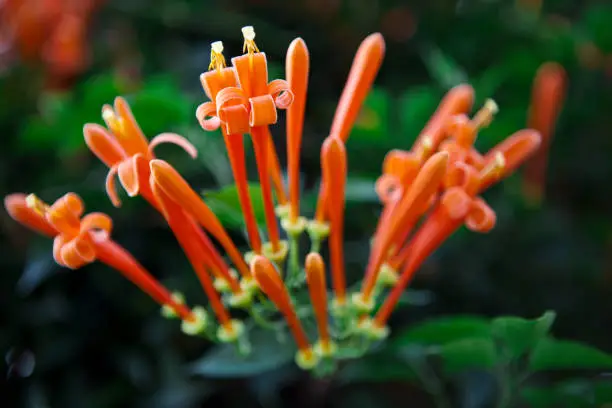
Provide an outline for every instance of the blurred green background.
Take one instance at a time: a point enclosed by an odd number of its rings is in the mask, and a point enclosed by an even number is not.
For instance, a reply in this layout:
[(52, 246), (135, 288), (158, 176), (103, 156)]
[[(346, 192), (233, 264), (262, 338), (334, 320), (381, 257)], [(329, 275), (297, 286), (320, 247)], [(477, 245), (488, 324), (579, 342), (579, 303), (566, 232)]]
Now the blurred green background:
[[(159, 216), (140, 199), (125, 199), (122, 210), (113, 209), (104, 192), (105, 169), (83, 144), (82, 127), (85, 122), (101, 123), (100, 108), (118, 95), (126, 95), (148, 137), (167, 130), (183, 134), (200, 149), (200, 158), (190, 162), (175, 148), (159, 148), (159, 156), (175, 164), (191, 183), (204, 191), (226, 224), (233, 227), (237, 242), (244, 244), (235, 196), (217, 190), (233, 181), (220, 135), (202, 132), (195, 119), (195, 107), (205, 99), (197, 76), (208, 68), (211, 41), (223, 40), (227, 57), (241, 52), (241, 26), (255, 25), (259, 47), (269, 55), (271, 77), (282, 77), (286, 49), (293, 37), (304, 37), (311, 54), (311, 71), (303, 150), (304, 211), (312, 211), (320, 174), (319, 153), (356, 48), (365, 35), (380, 30), (387, 42), (386, 58), (358, 124), (348, 141), (349, 175), (347, 194), (346, 261), (351, 281), (359, 279), (380, 208), (373, 187), (386, 151), (409, 147), (449, 87), (468, 81), (477, 89), (477, 105), (492, 96), (501, 108), (494, 123), (482, 133), (476, 145), (483, 151), (525, 125), (533, 77), (540, 63), (557, 60), (568, 71), (569, 87), (551, 151), (546, 200), (540, 207), (525, 205), (517, 175), (484, 196), (498, 213), (498, 226), (486, 237), (461, 229), (423, 266), (414, 283), (410, 305), (393, 314), (392, 325), (399, 330), (435, 316), (462, 314), (487, 317), (509, 314), (533, 318), (550, 309), (557, 312), (554, 335), (585, 342), (612, 353), (612, 29), (612, 6), (608, 1), (462, 0), (399, 1), (385, 0), (112, 0), (100, 2), (86, 20), (83, 44), (88, 63), (82, 73), (54, 77), (48, 58), (27, 58), (17, 49), (6, 49), (7, 36), (0, 36), (0, 86), (3, 104), (0, 112), (0, 192), (34, 192), (49, 202), (71, 190), (83, 196), (89, 210), (108, 212), (115, 221), (114, 237), (168, 286), (182, 290), (193, 303), (206, 301), (186, 260)], [(33, 408), (128, 407), (169, 408), (218, 407), (431, 407), (434, 401), (414, 383), (400, 363), (373, 357), (342, 370), (332, 379), (314, 380), (286, 362), (248, 369), (241, 375), (222, 375), (209, 367), (201, 371), (194, 362), (212, 350), (207, 342), (182, 335), (174, 322), (160, 319), (157, 306), (115, 272), (96, 264), (77, 271), (62, 270), (52, 262), (50, 241), (27, 231), (1, 212), (0, 351), (3, 355), (0, 406)], [(496, 390), (490, 375), (481, 370), (466, 370), (440, 383), (457, 407), (488, 407)], [(46, 10), (62, 1), (20, 1), (32, 10)], [(283, 116), (273, 132), (284, 164)], [(542, 381), (571, 379), (574, 372), (550, 372)], [(565, 397), (553, 406), (599, 406), (592, 400), (571, 405)], [(252, 154), (249, 158), (252, 180), (257, 180)], [(7, 14), (3, 16), (1, 34), (7, 34)]]

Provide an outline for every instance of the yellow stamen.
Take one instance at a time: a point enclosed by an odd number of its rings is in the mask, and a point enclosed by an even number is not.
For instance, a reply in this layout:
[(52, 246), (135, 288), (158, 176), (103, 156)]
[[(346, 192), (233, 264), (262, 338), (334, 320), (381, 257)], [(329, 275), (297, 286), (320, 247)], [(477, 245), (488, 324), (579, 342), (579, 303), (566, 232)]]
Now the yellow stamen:
[(497, 152), (494, 157), (494, 160), (487, 165), (486, 167), (482, 169), (479, 175), (481, 180), (486, 180), (491, 178), (495, 178), (499, 177), (505, 168), (506, 164), (506, 160), (502, 152)]
[(215, 69), (218, 71), (226, 67), (226, 63), (225, 58), (222, 53), (224, 48), (222, 41), (218, 41), (211, 43), (211, 50), (210, 63), (208, 69), (211, 70)]
[(29, 194), (26, 198), (26, 203), (27, 207), (31, 209), (37, 213), (38, 215), (43, 216), (46, 214), (49, 209), (49, 206), (40, 199), (34, 194)]
[(123, 118), (117, 115), (113, 109), (109, 106), (104, 106), (102, 112), (102, 116), (109, 129), (116, 137), (120, 137), (124, 135), (124, 125)]
[(472, 124), (476, 130), (484, 128), (489, 126), (493, 119), (493, 117), (499, 110), (498, 106), (493, 99), (487, 99), (483, 107), (478, 111), (472, 120)]
[(243, 52), (250, 54), (259, 52), (258, 48), (254, 41), (255, 37), (255, 32), (253, 26), (246, 26), (242, 28), (242, 31), (244, 39)]

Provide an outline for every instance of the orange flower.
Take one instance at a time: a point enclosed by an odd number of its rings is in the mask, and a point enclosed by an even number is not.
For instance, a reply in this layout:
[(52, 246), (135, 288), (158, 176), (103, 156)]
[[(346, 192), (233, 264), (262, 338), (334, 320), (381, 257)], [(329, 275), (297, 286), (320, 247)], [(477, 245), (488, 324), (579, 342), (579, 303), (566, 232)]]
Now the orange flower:
[(383, 60), (385, 49), (385, 44), (383, 36), (379, 33), (374, 33), (365, 38), (360, 45), (355, 56), (343, 91), (337, 106), (333, 121), (330, 130), (330, 134), (339, 137), (344, 143), (348, 138), (351, 130), (357, 118), (367, 94), (372, 86), (374, 80)]
[(526, 164), (523, 179), (523, 189), (525, 197), (534, 202), (541, 201), (545, 187), (548, 153), (552, 140), (556, 122), (559, 116), (565, 98), (566, 74), (562, 66), (555, 63), (545, 63), (538, 70), (533, 84), (531, 105), (529, 113), (528, 126), (540, 132), (542, 139), (542, 146)]
[(296, 363), (301, 367), (306, 369), (314, 367), (317, 363), (317, 356), (314, 352), (292, 304), (291, 299), (283, 282), (273, 265), (268, 259), (261, 256), (256, 256), (251, 264), (252, 272), (261, 289), (270, 299), (284, 316), (298, 346), (298, 352), (296, 356)]
[(324, 185), (326, 190), (327, 204), (326, 213), (330, 221), (330, 232), (329, 243), (332, 268), (332, 285), (334, 289), (335, 297), (335, 301), (340, 305), (344, 305), (346, 298), (346, 287), (344, 265), (343, 234), (344, 226), (345, 195), (345, 191), (347, 172), (346, 153), (344, 144), (340, 138), (331, 136), (327, 138), (323, 144), (321, 151), (321, 164), (323, 173)]
[(318, 354), (326, 356), (332, 354), (335, 347), (330, 338), (328, 323), (327, 296), (325, 273), (325, 265), (321, 256), (317, 253), (311, 253), (306, 257), (305, 268), (306, 275), (310, 296), (311, 302), (316, 318), (319, 336), (319, 341), (315, 347)]
[(309, 67), (310, 63), (308, 50), (305, 43), (301, 38), (296, 38), (290, 45), (287, 51), (286, 64), (286, 70), (287, 80), (294, 95), (294, 99), (292, 104), (287, 110), (287, 122), (286, 129), (287, 151), (290, 197), (290, 221), (295, 224), (299, 215), (299, 191), (300, 187), (299, 172), (300, 156), (303, 127), (308, 81)]
[(449, 169), (445, 183), (446, 191), (409, 243), (391, 263), (394, 268), (403, 267), (398, 281), (375, 316), (373, 323), (376, 329), (383, 328), (406, 286), (422, 263), (432, 252), (464, 223), (469, 229), (479, 232), (487, 232), (494, 226), (496, 218), (494, 212), (484, 201), (476, 196), (497, 181), (510, 174), (538, 148), (540, 141), (539, 134), (532, 130), (521, 130), (512, 135), (485, 155), (485, 164), (483, 169), (479, 171), (473, 167), (462, 162), (454, 162)]
[(409, 190), (396, 203), (389, 221), (382, 227), (374, 242), (361, 292), (358, 298), (359, 303), (363, 304), (365, 309), (373, 308), (372, 294), (383, 262), (389, 250), (391, 244), (395, 242), (400, 234), (407, 229), (411, 229), (417, 220), (431, 202), (432, 197), (437, 191), (442, 182), (446, 172), (448, 160), (448, 154), (444, 152), (438, 152), (427, 160), (419, 172)]
[[(330, 136), (339, 137), (345, 144), (348, 138), (360, 111), (366, 96), (370, 89), (384, 57), (385, 47), (384, 39), (380, 33), (373, 33), (362, 41), (356, 53), (344, 88), (336, 109), (330, 130)], [(327, 188), (322, 184), (319, 191), (315, 220), (319, 223), (323, 223), (328, 215), (326, 213), (327, 206), (325, 192)]]
[[(185, 252), (200, 281), (205, 293), (216, 316), (220, 323), (226, 330), (231, 329), (231, 317), (222, 302), (213, 284), (211, 277), (205, 267), (209, 263), (205, 256), (207, 255), (202, 253), (201, 246), (197, 241), (193, 239), (192, 230), (187, 227), (192, 220), (177, 203), (172, 200), (156, 183), (152, 182), (151, 186), (154, 194), (163, 210), (167, 221)], [(246, 299), (238, 281), (228, 273), (226, 273), (229, 285), (236, 299)]]
[(151, 183), (157, 184), (161, 190), (169, 197), (178, 204), (199, 223), (202, 227), (216, 238), (226, 251), (236, 267), (244, 278), (248, 279), (252, 276), (240, 252), (236, 247), (216, 216), (198, 195), (188, 184), (172, 166), (162, 160), (156, 159), (150, 162), (151, 174), (152, 179)]
[[(251, 249), (256, 253), (261, 253), (261, 241), (248, 188), (243, 137), (242, 133), (234, 134), (227, 133), (232, 129), (231, 124), (235, 119), (237, 111), (239, 117), (242, 112), (246, 113), (246, 108), (242, 105), (227, 106), (223, 111), (225, 120), (231, 123), (222, 127), (222, 131), (233, 175), (237, 190)], [(223, 88), (238, 86), (234, 68), (225, 68), (225, 60), (222, 53), (223, 47), (222, 42), (216, 42), (211, 45), (211, 58), (210, 71), (202, 74), (200, 78), (203, 88), (207, 96), (212, 101), (201, 104), (196, 111), (196, 116), (203, 129), (210, 131), (217, 129), (222, 123), (217, 113), (217, 95)]]
[(149, 182), (150, 172), (148, 162), (155, 158), (153, 151), (157, 145), (164, 143), (171, 143), (180, 146), (194, 159), (197, 155), (197, 150), (185, 139), (177, 134), (169, 133), (163, 133), (157, 136), (149, 143), (144, 135), (135, 119), (127, 102), (122, 97), (116, 97), (113, 109), (110, 105), (105, 105), (102, 110), (102, 116), (107, 125), (108, 130), (97, 124), (85, 124), (84, 129), (85, 142), (93, 153), (110, 168), (106, 181), (106, 191), (115, 207), (119, 207), (121, 203), (116, 193), (114, 175), (118, 174), (120, 182), (130, 197), (141, 194), (153, 207), (157, 206), (150, 189)]
[(53, 254), (57, 263), (68, 268), (77, 269), (97, 260), (117, 270), (160, 304), (169, 306), (184, 320), (192, 320), (192, 314), (189, 308), (175, 301), (169, 292), (156, 280), (124, 249), (109, 238), (113, 222), (107, 215), (100, 213), (91, 213), (83, 217), (84, 207), (80, 197), (73, 193), (68, 193), (49, 206), (33, 195), (13, 194), (5, 197), (5, 206), (9, 214), (17, 221), (42, 234), (54, 237)]

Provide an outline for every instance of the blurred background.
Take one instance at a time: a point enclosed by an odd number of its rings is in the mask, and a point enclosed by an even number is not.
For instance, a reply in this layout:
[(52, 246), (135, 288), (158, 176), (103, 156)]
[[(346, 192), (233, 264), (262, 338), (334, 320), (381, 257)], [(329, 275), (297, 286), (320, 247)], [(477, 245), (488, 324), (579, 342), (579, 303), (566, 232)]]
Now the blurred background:
[[(526, 124), (533, 75), (542, 63), (555, 60), (567, 70), (569, 87), (552, 146), (544, 201), (538, 205), (522, 196), (520, 173), (488, 192), (485, 197), (498, 214), (498, 225), (487, 237), (461, 229), (426, 263), (415, 279), (410, 306), (393, 314), (392, 326), (404, 327), (434, 316), (454, 314), (539, 316), (547, 309), (557, 310), (554, 335), (584, 341), (612, 353), (612, 29), (612, 6), (609, 1), (473, 0), (299, 0), (1, 0), (0, 5), (0, 193), (33, 192), (50, 202), (71, 190), (83, 196), (89, 211), (105, 211), (115, 219), (115, 238), (166, 284), (186, 293), (192, 303), (206, 301), (179, 247), (159, 216), (141, 199), (125, 199), (121, 211), (113, 208), (104, 192), (105, 167), (86, 149), (81, 131), (85, 122), (101, 123), (100, 108), (119, 94), (127, 97), (144, 132), (150, 137), (167, 130), (183, 134), (199, 148), (200, 158), (190, 162), (179, 149), (162, 147), (157, 154), (172, 163), (199, 189), (242, 245), (241, 218), (220, 134), (202, 132), (194, 117), (195, 107), (205, 100), (198, 77), (208, 66), (211, 41), (223, 40), (227, 57), (241, 53), (241, 26), (255, 25), (258, 47), (267, 53), (272, 78), (283, 77), (285, 49), (295, 36), (306, 39), (312, 58), (303, 151), (304, 211), (311, 215), (320, 174), (319, 153), (358, 43), (369, 33), (380, 31), (387, 41), (386, 59), (347, 146), (350, 157), (347, 196), (346, 261), (351, 281), (360, 277), (380, 208), (373, 186), (386, 152), (392, 148), (409, 148), (445, 92), (457, 83), (470, 82), (477, 92), (476, 107), (492, 96), (501, 108), (494, 123), (480, 134), (477, 147), (484, 151)], [(53, 264), (50, 240), (33, 235), (0, 211), (1, 244), (0, 249), (0, 351), (1, 355), (0, 406), (36, 408), (119, 407), (180, 408), (213, 406), (234, 407), (431, 407), (434, 402), (393, 363), (367, 358), (355, 368), (325, 380), (311, 379), (288, 363), (268, 364), (276, 352), (272, 346), (262, 364), (233, 375), (198, 369), (199, 358), (218, 351), (203, 340), (183, 336), (174, 322), (160, 318), (157, 306), (114, 271), (96, 264), (72, 272)], [(452, 378), (444, 385), (453, 399), (452, 406), (487, 407), (486, 396), (495, 387), (487, 376), (477, 372)], [(283, 116), (273, 132), (284, 164)], [(248, 155), (252, 180), (257, 180), (253, 157)]]

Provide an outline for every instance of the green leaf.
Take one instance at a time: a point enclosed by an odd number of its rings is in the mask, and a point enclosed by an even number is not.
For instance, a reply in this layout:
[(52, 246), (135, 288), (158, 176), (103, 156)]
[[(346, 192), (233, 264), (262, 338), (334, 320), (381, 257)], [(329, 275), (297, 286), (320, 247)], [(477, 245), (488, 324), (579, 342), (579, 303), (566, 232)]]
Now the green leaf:
[(472, 316), (454, 316), (452, 317), (445, 317), (429, 320), (423, 323), (413, 326), (394, 337), (391, 344), (395, 346), (410, 344), (437, 345), (442, 345), (467, 338), (490, 338), (490, 324), (488, 320), (480, 317)]
[(392, 353), (381, 352), (368, 355), (360, 359), (354, 360), (346, 363), (344, 367), (337, 373), (335, 378), (341, 383), (364, 382), (412, 381), (416, 381), (418, 377), (409, 365)]
[[(237, 228), (244, 225), (244, 220), (236, 185), (229, 185), (217, 191), (207, 191), (203, 193), (203, 197), (210, 208), (217, 216), (223, 224), (231, 228)], [(249, 184), (248, 189), (256, 220), (259, 225), (265, 225), (265, 216), (262, 198), (262, 191), (259, 184)]]
[(444, 370), (450, 374), (473, 369), (489, 369), (495, 366), (497, 355), (494, 343), (492, 339), (475, 337), (455, 341), (445, 344), (437, 350), (437, 354), (441, 356), (443, 360)]
[(546, 338), (539, 342), (533, 351), (529, 366), (532, 371), (567, 369), (599, 369), (603, 370), (612, 369), (612, 356), (598, 349), (582, 343), (572, 341), (558, 340), (551, 338)]
[(496, 318), (491, 322), (492, 333), (495, 339), (501, 342), (508, 353), (508, 357), (513, 359), (521, 356), (533, 349), (548, 333), (554, 321), (556, 315), (553, 311), (548, 311), (539, 318), (532, 320), (524, 319), (519, 317), (509, 316)]
[(274, 331), (258, 328), (254, 328), (250, 331), (251, 353), (247, 356), (242, 356), (238, 353), (234, 344), (221, 344), (216, 346), (199, 360), (190, 365), (190, 371), (194, 374), (222, 378), (248, 377), (276, 369), (292, 361), (296, 352), (296, 348), (293, 342), (289, 339), (280, 344)]

